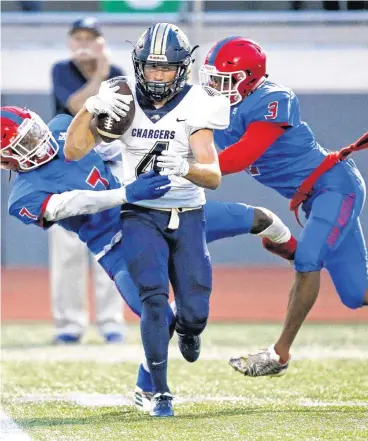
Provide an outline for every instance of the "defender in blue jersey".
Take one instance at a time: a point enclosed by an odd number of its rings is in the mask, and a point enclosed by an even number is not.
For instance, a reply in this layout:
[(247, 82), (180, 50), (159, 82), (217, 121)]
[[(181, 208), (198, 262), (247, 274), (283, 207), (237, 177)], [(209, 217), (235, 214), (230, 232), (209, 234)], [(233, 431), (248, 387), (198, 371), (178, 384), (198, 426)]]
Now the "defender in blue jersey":
[[(67, 129), (73, 118), (67, 115), (60, 115), (54, 118), (48, 126), (33, 112), (15, 107), (2, 107), (1, 112), (1, 167), (19, 172), (15, 180), (9, 199), (9, 213), (26, 224), (35, 224), (47, 229), (56, 222), (66, 229), (75, 232), (100, 262), (114, 246), (121, 243), (120, 205), (128, 201), (135, 201), (144, 198), (155, 199), (169, 190), (169, 178), (152, 173), (144, 175), (134, 183), (123, 188), (97, 153), (93, 151), (79, 162), (67, 162), (64, 156), (64, 145)], [(109, 273), (114, 274), (114, 265), (120, 262), (111, 260)]]
[(296, 213), (300, 204), (305, 213), (307, 221), (298, 241), (295, 259), (296, 278), (291, 294), (284, 330), (276, 344), (260, 354), (232, 359), (230, 363), (235, 369), (247, 375), (254, 376), (280, 374), (287, 370), (291, 344), (318, 295), (320, 283), (320, 269), (327, 268), (343, 304), (352, 309), (368, 304), (368, 263), (367, 252), (359, 218), (365, 199), (365, 183), (352, 159), (345, 160), (353, 150), (368, 148), (367, 134), (350, 147), (334, 153), (327, 151), (318, 144), (310, 128), (301, 118), (298, 99), (292, 90), (268, 80), (266, 72), (266, 54), (256, 42), (240, 37), (230, 37), (219, 42), (211, 49), (200, 72), (202, 83), (213, 87), (228, 97), (231, 103), (231, 119), (229, 127), (222, 131), (215, 131), (215, 142), (222, 151), (219, 155), (220, 167), (223, 175), (246, 170), (260, 182), (291, 200), (291, 207)]
[[(78, 162), (66, 162), (64, 155), (64, 144), (66, 131), (72, 119), (69, 115), (60, 115), (52, 120), (47, 127), (35, 113), (15, 107), (2, 107), (1, 112), (1, 167), (19, 172), (16, 178), (9, 200), (9, 212), (24, 223), (49, 228), (55, 221), (68, 230), (76, 232), (94, 254), (101, 265), (114, 281), (119, 291), (128, 305), (137, 315), (141, 316), (141, 302), (138, 292), (129, 275), (122, 254), (122, 250), (120, 208), (122, 201), (156, 197), (166, 191), (167, 178), (148, 173), (122, 190), (108, 167), (94, 150)], [(259, 235), (274, 245), (273, 251), (280, 256), (291, 259), (294, 251), (290, 246), (293, 239), (289, 230), (274, 213), (260, 207), (252, 207), (242, 204), (209, 201), (205, 206), (206, 228), (206, 239), (208, 243), (220, 239), (248, 233)], [(149, 410), (153, 387), (150, 374), (141, 363), (139, 369), (136, 392), (136, 405), (139, 410)], [(169, 327), (175, 320), (171, 307), (167, 304), (167, 322)]]

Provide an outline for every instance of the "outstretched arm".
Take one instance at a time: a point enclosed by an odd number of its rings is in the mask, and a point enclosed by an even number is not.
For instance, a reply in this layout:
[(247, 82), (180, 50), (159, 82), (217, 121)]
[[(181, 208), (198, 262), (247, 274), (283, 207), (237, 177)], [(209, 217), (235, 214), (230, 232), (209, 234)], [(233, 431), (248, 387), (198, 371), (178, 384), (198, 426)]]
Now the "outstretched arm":
[(134, 182), (118, 189), (100, 191), (84, 190), (76, 190), (48, 196), (42, 205), (40, 217), (52, 222), (78, 215), (92, 214), (121, 205), (126, 202), (133, 203), (145, 199), (155, 199), (164, 195), (170, 188), (170, 181), (167, 176), (162, 176), (152, 171), (142, 175)]
[(118, 206), (126, 202), (127, 198), (125, 189), (123, 187), (118, 189), (101, 191), (79, 190), (74, 190), (58, 194), (54, 194), (47, 198), (44, 203), (44, 207), (42, 217), (43, 218), (50, 222), (55, 222), (73, 216), (98, 213), (98, 212)]
[(258, 121), (251, 123), (243, 136), (238, 142), (226, 148), (226, 149), (219, 153), (219, 162), (222, 175), (236, 173), (242, 171), (250, 166), (281, 136), (282, 136), (287, 128), (286, 124), (273, 123), (269, 122)]
[(101, 211), (118, 206), (126, 202), (133, 203), (145, 199), (155, 199), (164, 195), (170, 188), (170, 180), (166, 177), (151, 171), (141, 176), (135, 181), (127, 186), (116, 189), (99, 191), (85, 190), (74, 190), (57, 194), (50, 194), (46, 191), (40, 191), (30, 188), (30, 192), (13, 201), (9, 207), (9, 214), (16, 217), (25, 224), (35, 224), (42, 227), (48, 227), (53, 223), (69, 217), (81, 215), (92, 215)]

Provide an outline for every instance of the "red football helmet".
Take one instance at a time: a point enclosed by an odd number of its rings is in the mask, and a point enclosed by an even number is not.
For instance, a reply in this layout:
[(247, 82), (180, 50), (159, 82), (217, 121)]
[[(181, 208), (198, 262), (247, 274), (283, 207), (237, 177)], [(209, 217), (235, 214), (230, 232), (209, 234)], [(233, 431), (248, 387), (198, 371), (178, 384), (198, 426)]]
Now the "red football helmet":
[(0, 155), (1, 161), (1, 168), (20, 172), (29, 171), (51, 160), (57, 154), (58, 146), (48, 127), (37, 114), (29, 110), (13, 106), (8, 106), (0, 108), (1, 126)]
[(230, 37), (220, 41), (214, 45), (206, 57), (205, 64), (201, 67), (199, 72), (201, 84), (209, 86), (219, 91), (230, 99), (231, 105), (238, 103), (253, 91), (266, 77), (266, 54), (262, 48), (254, 41), (241, 37)]

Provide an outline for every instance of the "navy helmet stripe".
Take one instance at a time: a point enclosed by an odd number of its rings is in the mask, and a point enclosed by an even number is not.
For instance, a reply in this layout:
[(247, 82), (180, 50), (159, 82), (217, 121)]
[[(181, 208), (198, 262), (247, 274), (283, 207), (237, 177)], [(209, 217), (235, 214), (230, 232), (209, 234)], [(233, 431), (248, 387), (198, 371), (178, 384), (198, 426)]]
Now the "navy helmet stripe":
[(221, 48), (227, 43), (235, 39), (240, 38), (237, 36), (233, 36), (224, 39), (219, 42), (212, 52), (210, 57), (209, 60), (209, 64), (214, 66), (216, 58)]
[(19, 125), (21, 125), (23, 121), (23, 117), (22, 119), (20, 116), (13, 113), (9, 111), (3, 110), (1, 110), (0, 115), (2, 119), (3, 117), (8, 119)]

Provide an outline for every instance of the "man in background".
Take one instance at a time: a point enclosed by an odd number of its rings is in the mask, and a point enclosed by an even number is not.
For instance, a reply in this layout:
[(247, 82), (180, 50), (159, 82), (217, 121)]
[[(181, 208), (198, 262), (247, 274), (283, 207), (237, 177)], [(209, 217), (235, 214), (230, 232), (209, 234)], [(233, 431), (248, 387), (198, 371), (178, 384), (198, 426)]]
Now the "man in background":
[[(53, 97), (55, 105), (55, 114), (65, 113), (74, 116), (82, 107), (86, 99), (98, 92), (101, 82), (113, 77), (123, 75), (123, 71), (117, 66), (110, 64), (109, 53), (98, 22), (92, 16), (74, 21), (69, 32), (69, 48), (71, 52), (70, 59), (58, 62), (52, 66)], [(88, 323), (88, 314), (85, 303), (85, 299), (88, 277), (88, 265), (89, 259), (87, 247), (79, 241), (76, 235), (56, 226), (50, 230), (50, 272), (53, 312), (56, 328), (56, 334), (53, 341), (57, 344), (70, 343), (79, 343)], [(95, 289), (96, 323), (105, 341), (109, 343), (118, 343), (123, 341), (123, 325), (122, 302), (114, 284), (107, 276), (95, 260), (91, 258), (93, 270)]]

